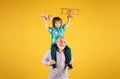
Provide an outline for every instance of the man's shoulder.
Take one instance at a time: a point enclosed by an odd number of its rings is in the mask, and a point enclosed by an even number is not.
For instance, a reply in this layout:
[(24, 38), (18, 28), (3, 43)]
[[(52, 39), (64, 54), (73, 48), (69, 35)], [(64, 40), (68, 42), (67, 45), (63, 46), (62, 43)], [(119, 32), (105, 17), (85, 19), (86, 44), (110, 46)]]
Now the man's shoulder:
[(45, 56), (50, 56), (51, 50), (50, 49), (46, 51)]
[(50, 53), (52, 51), (49, 49), (48, 48), (47, 53)]

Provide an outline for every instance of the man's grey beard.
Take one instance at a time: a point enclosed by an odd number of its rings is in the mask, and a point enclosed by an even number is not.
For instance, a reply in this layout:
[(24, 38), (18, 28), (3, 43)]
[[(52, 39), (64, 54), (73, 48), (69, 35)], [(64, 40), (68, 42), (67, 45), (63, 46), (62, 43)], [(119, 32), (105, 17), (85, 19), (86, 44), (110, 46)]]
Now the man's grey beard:
[(58, 46), (59, 50), (63, 50), (65, 47), (66, 46)]

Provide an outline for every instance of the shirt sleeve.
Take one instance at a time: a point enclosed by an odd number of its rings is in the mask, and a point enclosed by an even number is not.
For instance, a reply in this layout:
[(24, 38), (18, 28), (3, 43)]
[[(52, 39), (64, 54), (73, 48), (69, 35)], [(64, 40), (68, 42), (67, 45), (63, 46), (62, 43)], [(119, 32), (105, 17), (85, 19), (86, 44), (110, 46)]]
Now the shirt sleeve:
[(49, 49), (42, 59), (42, 63), (45, 65), (51, 66), (50, 65), (51, 56), (50, 53), (51, 51)]
[(63, 27), (62, 25), (64, 32), (66, 28), (66, 24), (64, 24)]
[(52, 27), (48, 27), (49, 32), (52, 33), (52, 29), (54, 29)]

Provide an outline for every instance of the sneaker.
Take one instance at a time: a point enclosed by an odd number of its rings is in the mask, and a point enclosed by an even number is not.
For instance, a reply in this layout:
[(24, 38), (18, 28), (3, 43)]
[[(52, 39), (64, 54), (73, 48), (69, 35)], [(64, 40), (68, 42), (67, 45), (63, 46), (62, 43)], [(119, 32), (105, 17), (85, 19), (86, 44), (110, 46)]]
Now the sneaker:
[(71, 70), (73, 70), (73, 68), (71, 64), (68, 64), (68, 68)]
[(56, 64), (51, 65), (53, 66), (53, 69), (57, 69), (57, 68)]
[(64, 70), (68, 69), (68, 67), (66, 63), (64, 69)]

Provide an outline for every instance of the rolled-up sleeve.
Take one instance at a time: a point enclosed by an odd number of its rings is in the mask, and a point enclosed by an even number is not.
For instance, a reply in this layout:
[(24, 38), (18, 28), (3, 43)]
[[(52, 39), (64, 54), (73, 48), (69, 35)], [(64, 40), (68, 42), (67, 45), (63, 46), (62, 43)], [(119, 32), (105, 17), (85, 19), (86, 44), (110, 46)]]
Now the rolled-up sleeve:
[(42, 63), (45, 65), (50, 66), (51, 55), (50, 54), (51, 51), (49, 49), (42, 59)]

